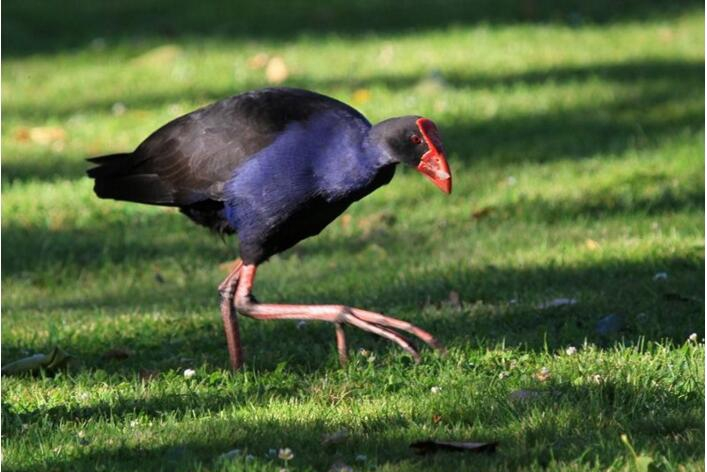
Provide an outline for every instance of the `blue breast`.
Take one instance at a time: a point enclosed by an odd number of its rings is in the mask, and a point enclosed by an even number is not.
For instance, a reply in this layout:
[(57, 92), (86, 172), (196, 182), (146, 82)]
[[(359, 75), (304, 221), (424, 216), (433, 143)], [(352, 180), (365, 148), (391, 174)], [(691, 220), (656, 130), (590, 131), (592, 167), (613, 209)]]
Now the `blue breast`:
[(241, 253), (249, 248), (267, 253), (277, 252), (312, 234), (316, 234), (351, 203), (381, 185), (379, 175), (386, 166), (385, 159), (372, 147), (367, 144), (367, 133), (371, 126), (367, 121), (351, 114), (337, 110), (318, 115), (308, 121), (289, 125), (273, 143), (260, 151), (237, 169), (225, 187), (227, 221), (238, 233), (241, 244)]

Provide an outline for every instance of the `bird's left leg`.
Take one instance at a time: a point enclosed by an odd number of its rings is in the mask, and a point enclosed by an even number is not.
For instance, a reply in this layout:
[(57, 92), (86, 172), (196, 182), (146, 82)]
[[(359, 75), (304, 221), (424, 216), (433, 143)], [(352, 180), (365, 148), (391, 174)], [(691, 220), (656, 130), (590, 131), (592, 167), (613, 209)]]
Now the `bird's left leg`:
[(234, 299), (243, 264), (241, 260), (237, 259), (229, 274), (219, 286), (219, 291), (221, 295), (221, 311), (227, 343), (231, 365), (233, 370), (237, 370), (242, 366), (243, 360), (237, 314), (234, 305)]
[(408, 340), (393, 329), (399, 329), (413, 334), (432, 346), (438, 349), (442, 348), (441, 344), (429, 333), (408, 323), (376, 313), (340, 305), (301, 305), (265, 304), (256, 302), (252, 295), (252, 289), (256, 271), (256, 265), (245, 264), (241, 269), (240, 280), (237, 286), (235, 300), (237, 311), (252, 318), (264, 320), (285, 319), (318, 320), (334, 323), (336, 327), (337, 345), (340, 359), (343, 364), (346, 360), (346, 343), (343, 328), (343, 324), (348, 324), (383, 337), (395, 343), (412, 355), (415, 360), (419, 360), (419, 355), (414, 347), (410, 344)]

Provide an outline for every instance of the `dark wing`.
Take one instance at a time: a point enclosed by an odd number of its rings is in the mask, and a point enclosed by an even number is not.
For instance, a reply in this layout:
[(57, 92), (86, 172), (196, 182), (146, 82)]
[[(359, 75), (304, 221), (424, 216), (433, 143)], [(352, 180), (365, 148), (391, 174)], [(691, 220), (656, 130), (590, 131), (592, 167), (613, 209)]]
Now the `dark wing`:
[(223, 201), (223, 187), (236, 169), (255, 154), (273, 142), (286, 126), (294, 122), (304, 121), (315, 114), (333, 109), (345, 109), (354, 116), (365, 119), (362, 115), (347, 105), (329, 97), (305, 90), (284, 88), (268, 88), (245, 93), (220, 101), (173, 120), (153, 133), (131, 154), (118, 154), (88, 159), (99, 166), (88, 170), (88, 175), (95, 179), (95, 191), (99, 197), (170, 206), (182, 206), (205, 200)]

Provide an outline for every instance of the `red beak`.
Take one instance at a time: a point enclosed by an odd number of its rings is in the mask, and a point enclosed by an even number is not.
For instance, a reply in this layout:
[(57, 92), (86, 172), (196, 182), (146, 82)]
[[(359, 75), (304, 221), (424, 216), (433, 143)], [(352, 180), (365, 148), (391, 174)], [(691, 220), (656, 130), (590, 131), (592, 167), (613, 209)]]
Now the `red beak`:
[(431, 120), (424, 118), (419, 118), (416, 122), (425, 141), (429, 149), (422, 157), (418, 165), (417, 170), (423, 174), (445, 193), (451, 193), (452, 185), (452, 178), (437, 127)]

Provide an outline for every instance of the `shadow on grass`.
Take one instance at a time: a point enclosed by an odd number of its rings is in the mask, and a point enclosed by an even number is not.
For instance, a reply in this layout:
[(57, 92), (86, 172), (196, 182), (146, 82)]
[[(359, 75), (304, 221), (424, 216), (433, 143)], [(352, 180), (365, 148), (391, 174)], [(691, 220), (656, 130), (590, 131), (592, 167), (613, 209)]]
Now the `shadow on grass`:
[(201, 38), (284, 41), (300, 36), (344, 35), (356, 37), (374, 34), (396, 34), (443, 28), (451, 25), (523, 23), (558, 23), (580, 28), (583, 24), (671, 17), (699, 9), (703, 4), (694, 0), (675, 2), (656, 0), (648, 2), (583, 1), (531, 0), (520, 2), (509, 0), (484, 0), (471, 3), (451, 0), (433, 0), (426, 3), (421, 13), (419, 3), (411, 0), (400, 2), (373, 0), (354, 2), (335, 0), (323, 3), (276, 1), (261, 3), (218, 1), (209, 3), (209, 8), (194, 8), (193, 4), (184, 0), (147, 2), (135, 0), (116, 2), (96, 2), (81, 0), (58, 4), (32, 0), (7, 2), (2, 20), (3, 57), (13, 57), (36, 53), (48, 53), (87, 47), (98, 38), (111, 43), (194, 40)]
[[(448, 77), (449, 87), (467, 90), (541, 84), (548, 82), (558, 83), (599, 79), (614, 82), (631, 83), (631, 91), (612, 101), (507, 118), (501, 117), (477, 121), (440, 122), (447, 146), (456, 159), (469, 164), (487, 162), (498, 166), (514, 162), (547, 162), (559, 159), (587, 157), (606, 152), (620, 154), (627, 149), (653, 146), (661, 140), (682, 132), (700, 132), (704, 127), (704, 66), (704, 62), (666, 61), (638, 61), (629, 63), (564, 67), (503, 76), (477, 74), (455, 75)], [(9, 182), (34, 179), (81, 178), (88, 166), (81, 159), (37, 158), (13, 160), (3, 163), (3, 179)], [(383, 85), (391, 89), (417, 93), (414, 86), (421, 78), (414, 76), (393, 77), (387, 76), (374, 76), (355, 81), (316, 81), (305, 79), (289, 84), (321, 90), (344, 85), (348, 87)], [(177, 100), (210, 101), (234, 94), (234, 90), (189, 90), (182, 96), (125, 97), (128, 108), (152, 108)], [(86, 109), (109, 110), (114, 100), (110, 99), (103, 103), (72, 104), (70, 108), (48, 111), (53, 115), (66, 116)], [(33, 115), (37, 111), (25, 108), (7, 111), (16, 115)]]
[[(49, 470), (88, 470), (108, 466), (113, 470), (159, 469), (188, 470), (216, 465), (219, 455), (235, 448), (242, 450), (241, 462), (246, 454), (254, 454), (250, 467), (267, 464), (271, 467), (278, 465), (278, 459), (268, 454), (268, 449), (286, 446), (295, 451), (294, 467), (307, 466), (326, 471), (336, 459), (351, 463), (356, 455), (365, 452), (381, 466), (413, 466), (422, 470), (433, 465), (444, 470), (475, 468), (486, 470), (493, 467), (547, 466), (552, 462), (576, 466), (578, 458), (587, 464), (608, 466), (627, 451), (617, 437), (629, 429), (636, 449), (669, 456), (673, 461), (698, 460), (703, 456), (703, 424), (697, 413), (702, 397), (698, 390), (686, 395), (656, 384), (637, 387), (621, 382), (579, 386), (553, 382), (543, 388), (532, 401), (522, 402), (512, 400), (510, 387), (494, 381), (490, 376), (487, 383), (479, 383), (480, 394), (495, 400), (481, 403), (461, 399), (434, 407), (442, 422), (433, 420), (429, 406), (422, 404), (412, 416), (394, 412), (372, 414), (342, 442), (320, 447), (322, 437), (333, 432), (326, 420), (294, 419), (287, 421), (258, 416), (228, 420), (218, 420), (218, 413), (235, 405), (267, 406), (275, 396), (255, 400), (228, 394), (161, 396), (152, 399), (124, 400), (85, 408), (60, 406), (22, 414), (3, 408), (3, 434), (9, 438), (18, 438), (22, 424), (42, 423), (49, 430), (68, 423), (83, 424), (87, 419), (93, 422), (144, 417), (159, 421), (199, 415), (209, 420), (185, 424), (179, 441), (172, 441), (170, 433), (163, 433), (156, 446), (123, 446), (106, 449), (91, 448), (91, 437), (73, 458), (46, 458), (43, 466)], [(408, 445), (413, 441), (430, 438), (445, 440), (469, 439), (450, 436), (450, 430), (473, 427), (495, 432), (495, 437), (478, 437), (473, 439), (499, 441), (499, 452), (493, 456), (444, 453), (420, 458), (413, 455)], [(301, 390), (294, 387), (279, 398), (291, 398)], [(538, 412), (553, 411), (547, 420), (537, 421)], [(13, 470), (36, 470), (37, 464)], [(355, 397), (344, 402), (357, 403)], [(587, 416), (592, 411), (604, 413)], [(195, 438), (184, 442), (183, 436)]]
[[(619, 340), (631, 344), (641, 338), (651, 341), (671, 340), (680, 344), (691, 332), (704, 333), (704, 257), (696, 247), (694, 256), (648, 259), (642, 262), (618, 259), (572, 267), (559, 264), (532, 268), (474, 268), (464, 264), (436, 269), (406, 280), (369, 288), (365, 293), (333, 293), (307, 298), (308, 303), (343, 303), (381, 311), (408, 320), (432, 332), (449, 347), (505, 345), (540, 352), (588, 342), (607, 348)], [(107, 295), (102, 293), (58, 304), (43, 300), (17, 307), (9, 306), (5, 310), (101, 309), (106, 320), (111, 319), (111, 313), (137, 310), (141, 307), (170, 315), (161, 321), (144, 319), (140, 328), (113, 332), (108, 327), (99, 329), (100, 333), (78, 331), (68, 339), (53, 340), (82, 360), (83, 368), (99, 368), (131, 378), (139, 368), (176, 369), (185, 368), (183, 357), (190, 356), (189, 364), (202, 362), (216, 370), (226, 368), (227, 357), (215, 292), (215, 281), (194, 280), (188, 286), (190, 300), (187, 306), (181, 305), (185, 287), (166, 285)], [(270, 371), (283, 361), (305, 372), (318, 372), (335, 362), (334, 330), (328, 323), (309, 323), (301, 330), (288, 321), (264, 322), (242, 318), (242, 336), (250, 366), (257, 371)], [(400, 353), (396, 346), (349, 327), (348, 334), (351, 350), (361, 347), (378, 352), (383, 356)], [(116, 346), (128, 346), (138, 352), (125, 362), (106, 361), (102, 354)], [(575, 306), (540, 309), (537, 305), (558, 296), (578, 299)], [(597, 331), (598, 321), (609, 314), (620, 317), (620, 325), (606, 334)], [(3, 342), (3, 355), (9, 359), (19, 357), (25, 347)], [(664, 283), (656, 283), (652, 276), (659, 271), (669, 272), (670, 280)], [(447, 302), (450, 291), (458, 291), (462, 305), (451, 305)], [(202, 312), (212, 309), (213, 317), (193, 316), (194, 305)], [(275, 300), (268, 296), (267, 302), (303, 302), (297, 299)]]
[[(333, 287), (326, 299), (287, 300), (291, 302), (327, 303), (338, 302), (380, 310), (418, 322), (453, 346), (475, 338), (491, 344), (504, 340), (509, 344), (542, 350), (547, 337), (551, 345), (578, 344), (585, 338), (602, 344), (625, 335), (628, 340), (643, 336), (652, 341), (667, 338), (679, 341), (692, 332), (702, 332), (705, 324), (696, 318), (703, 307), (704, 249), (696, 247), (692, 257), (650, 258), (640, 263), (632, 260), (611, 260), (580, 267), (555, 266), (512, 269), (488, 266), (477, 268), (463, 262), (451, 269), (447, 266), (404, 281), (396, 281), (357, 293)], [(215, 365), (226, 366), (215, 287), (219, 281), (190, 276), (194, 268), (213, 267), (235, 256), (231, 238), (226, 243), (189, 223), (180, 215), (161, 211), (129, 216), (115, 212), (95, 226), (63, 229), (27, 228), (9, 223), (2, 229), (5, 248), (2, 263), (4, 277), (29, 280), (33, 286), (56, 285), (58, 279), (74, 285), (81, 275), (107, 278), (106, 273), (157, 271), (161, 264), (176, 264), (187, 281), (188, 297), (182, 284), (147, 277), (148, 282), (113, 290), (109, 285), (94, 295), (82, 293), (73, 299), (58, 300), (42, 298), (19, 304), (5, 303), (5, 309), (31, 311), (101, 309), (108, 314), (148, 307), (167, 312), (189, 312), (198, 307), (213, 306), (214, 320), (205, 320), (197, 327), (176, 323), (173, 336), (185, 340), (181, 345), (169, 345), (164, 339), (144, 340), (115, 333), (113, 345), (140, 345), (144, 356), (124, 367), (135, 368), (147, 358), (167, 360), (160, 366), (176, 367), (172, 350), (209, 353), (207, 359)], [(515, 218), (551, 225), (555, 222), (620, 217), (624, 215), (657, 215), (690, 211), (704, 211), (704, 189), (697, 179), (692, 186), (667, 190), (657, 195), (620, 200), (601, 192), (578, 201), (525, 201), (493, 209), (490, 215), (477, 223), (471, 219), (448, 222), (447, 233), (485, 233)], [(283, 359), (318, 369), (333, 350), (331, 328), (322, 324), (300, 333), (289, 323), (263, 323), (244, 320), (244, 336), (261, 368), (270, 369)], [(392, 258), (405, 258), (411, 247), (405, 241), (414, 241), (418, 252), (435, 245), (436, 232), (416, 227), (400, 230), (393, 224), (371, 234), (323, 235), (284, 254), (283, 257), (325, 257), (333, 260), (347, 256), (354, 270), (365, 271), (356, 260), (365, 259), (372, 245), (389, 248)], [(623, 329), (607, 340), (593, 332), (596, 321), (618, 309), (626, 310)], [(563, 309), (540, 311), (535, 308), (540, 296), (582, 297), (583, 304), (572, 308), (572, 317)], [(87, 340), (88, 350), (77, 337), (68, 348), (84, 359), (95, 359), (112, 346), (97, 346)], [(270, 339), (294, 339), (302, 336), (310, 341), (295, 347), (287, 342), (281, 348), (264, 349)], [(454, 309), (441, 304), (453, 289), (464, 299), (464, 309)], [(356, 332), (352, 340), (380, 349), (384, 344)], [(656, 286), (651, 277), (658, 271), (670, 272), (670, 283)], [(17, 358), (22, 347), (3, 344), (3, 352)], [(517, 306), (508, 303), (513, 299), (521, 301)], [(105, 367), (100, 359), (94, 366)]]

